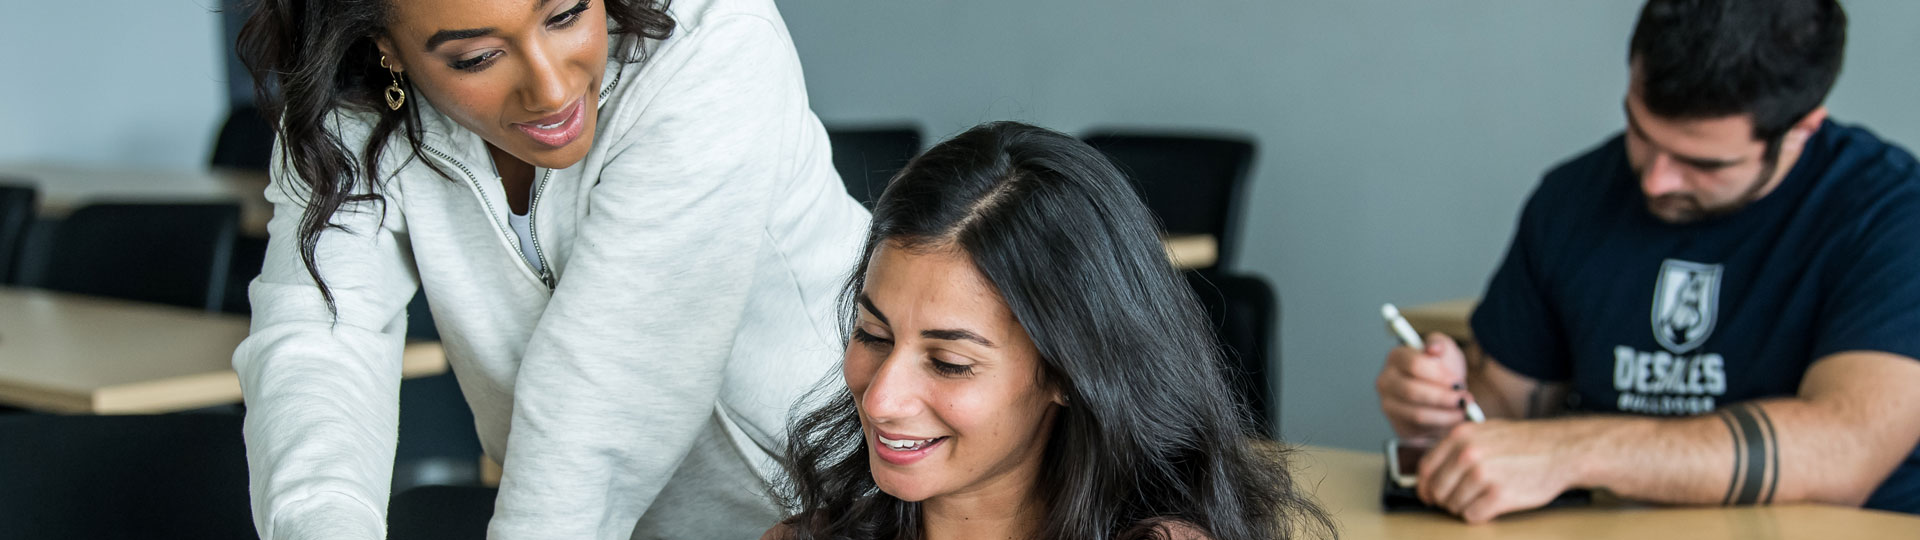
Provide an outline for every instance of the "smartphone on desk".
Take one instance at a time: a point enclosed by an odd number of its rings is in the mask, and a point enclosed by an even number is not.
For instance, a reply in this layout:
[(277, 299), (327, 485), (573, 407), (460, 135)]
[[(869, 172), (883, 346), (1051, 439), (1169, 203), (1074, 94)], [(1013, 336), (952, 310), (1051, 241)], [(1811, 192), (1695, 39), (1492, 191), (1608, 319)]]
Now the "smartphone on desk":
[(1397, 438), (1387, 439), (1385, 454), (1387, 461), (1387, 474), (1390, 481), (1399, 488), (1410, 489), (1416, 487), (1419, 463), (1429, 448), (1424, 446), (1403, 445)]
[[(1385, 480), (1382, 487), (1382, 506), (1385, 511), (1434, 510), (1419, 499), (1416, 489), (1420, 461), (1431, 448), (1424, 445), (1403, 444), (1396, 438), (1387, 440), (1385, 449), (1386, 463)], [(1583, 488), (1564, 492), (1543, 507), (1554, 507), (1589, 504), (1592, 499), (1592, 492)]]
[(1404, 445), (1396, 438), (1387, 440), (1385, 444), (1386, 469), (1384, 473), (1385, 479), (1382, 485), (1381, 500), (1383, 509), (1387, 511), (1401, 511), (1430, 509), (1418, 497), (1416, 489), (1419, 464), (1429, 448), (1423, 445)]

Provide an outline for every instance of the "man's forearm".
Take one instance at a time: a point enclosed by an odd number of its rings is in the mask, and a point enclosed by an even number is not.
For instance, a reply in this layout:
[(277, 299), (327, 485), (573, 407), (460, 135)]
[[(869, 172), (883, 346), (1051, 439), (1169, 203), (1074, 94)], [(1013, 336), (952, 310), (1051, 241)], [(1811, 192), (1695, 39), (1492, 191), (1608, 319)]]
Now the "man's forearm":
[(1574, 468), (1577, 487), (1606, 489), (1625, 498), (1657, 502), (1688, 504), (1722, 503), (1733, 465), (1732, 438), (1721, 420), (1713, 415), (1673, 419), (1608, 415), (1570, 418), (1545, 421), (1561, 425), (1560, 435), (1574, 450), (1567, 466)]
[(1713, 414), (1683, 418), (1587, 417), (1552, 421), (1565, 423), (1580, 486), (1603, 488), (1630, 499), (1683, 504), (1758, 504), (1808, 501), (1850, 505), (1860, 505), (1897, 462), (1897, 456), (1890, 462), (1866, 440), (1860, 427), (1830, 407), (1800, 399), (1777, 399), (1732, 405)]
[(1511, 371), (1483, 353), (1477, 345), (1470, 345), (1463, 351), (1468, 361), (1467, 388), (1476, 401), (1490, 417), (1509, 419), (1529, 419), (1551, 417), (1563, 411), (1567, 385), (1560, 383), (1543, 383)]

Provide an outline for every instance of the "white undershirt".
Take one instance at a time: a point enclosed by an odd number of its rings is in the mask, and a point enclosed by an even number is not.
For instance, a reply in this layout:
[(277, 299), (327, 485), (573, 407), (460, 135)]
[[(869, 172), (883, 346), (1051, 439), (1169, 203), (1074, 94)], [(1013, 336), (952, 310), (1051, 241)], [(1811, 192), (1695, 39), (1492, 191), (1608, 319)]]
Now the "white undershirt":
[[(518, 238), (519, 247), (524, 259), (532, 266), (536, 273), (544, 271), (537, 251), (533, 243), (531, 230), (530, 215), (516, 214), (510, 210), (508, 217), (509, 224), (516, 234)], [(532, 193), (532, 186), (529, 186), (529, 201), (531, 201)], [(531, 203), (529, 203), (529, 212), (531, 209)]]

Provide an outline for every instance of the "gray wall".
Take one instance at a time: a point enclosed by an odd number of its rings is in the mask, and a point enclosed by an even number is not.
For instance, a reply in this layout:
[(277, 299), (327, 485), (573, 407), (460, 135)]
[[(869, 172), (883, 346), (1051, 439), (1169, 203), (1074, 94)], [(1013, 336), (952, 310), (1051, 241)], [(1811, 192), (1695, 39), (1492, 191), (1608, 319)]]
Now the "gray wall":
[[(1545, 168), (1619, 130), (1626, 44), (1639, 3), (1518, 0), (1423, 2), (1375, 0), (1314, 1), (970, 0), (965, 1), (781, 0), (805, 67), (815, 110), (829, 123), (854, 124), (915, 120), (936, 140), (984, 120), (1019, 119), (1075, 133), (1102, 126), (1225, 130), (1251, 134), (1261, 143), (1238, 270), (1268, 277), (1282, 293), (1283, 435), (1297, 442), (1373, 449), (1388, 434), (1370, 386), (1390, 342), (1376, 313), (1382, 301), (1406, 305), (1478, 294), (1504, 249), (1521, 203)], [(1849, 66), (1830, 104), (1837, 119), (1866, 123), (1892, 139), (1920, 145), (1920, 110), (1910, 105), (1920, 78), (1912, 59), (1920, 57), (1920, 3), (1895, 0), (1850, 2), (1854, 22)]]
[(208, 160), (214, 134), (225, 113), (227, 102), (219, 16), (212, 11), (218, 0), (89, 0), (77, 2), (9, 1), (0, 21), (0, 90), (0, 162), (24, 161), (91, 162), (130, 167), (194, 168)]
[[(1389, 342), (1375, 314), (1381, 301), (1410, 304), (1478, 294), (1508, 238), (1519, 205), (1542, 169), (1618, 130), (1625, 43), (1638, 2), (1503, 0), (1460, 1), (1134, 0), (780, 0), (805, 64), (815, 109), (830, 123), (848, 124), (915, 121), (937, 138), (990, 119), (1020, 119), (1076, 133), (1097, 126), (1226, 130), (1252, 134), (1261, 144), (1239, 270), (1266, 276), (1283, 293), (1283, 426), (1286, 437), (1308, 443), (1371, 448), (1387, 433), (1374, 404), (1371, 382)], [(0, 26), (0, 160), (87, 161), (109, 165), (193, 168), (203, 163), (226, 106), (226, 79), (217, 0), (100, 0), (13, 3)], [(1909, 105), (1920, 80), (1912, 60), (1920, 57), (1920, 1), (1855, 0), (1850, 64), (1831, 103), (1837, 118), (1869, 124), (1894, 140), (1920, 145), (1920, 109)]]

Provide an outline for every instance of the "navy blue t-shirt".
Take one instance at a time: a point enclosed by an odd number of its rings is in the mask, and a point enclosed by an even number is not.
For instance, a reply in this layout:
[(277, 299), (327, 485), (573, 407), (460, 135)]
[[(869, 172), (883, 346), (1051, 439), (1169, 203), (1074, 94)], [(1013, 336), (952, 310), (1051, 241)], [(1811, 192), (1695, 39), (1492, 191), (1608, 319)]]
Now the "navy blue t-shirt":
[[(1837, 352), (1867, 350), (1920, 358), (1920, 170), (1912, 155), (1863, 129), (1826, 122), (1811, 139), (1790, 173), (1774, 191), (1736, 212), (1685, 225), (1666, 224), (1650, 213), (1620, 136), (1551, 170), (1525, 205), (1514, 240), (1471, 320), (1477, 342), (1504, 367), (1538, 380), (1571, 384), (1567, 406), (1574, 411), (1672, 416), (1704, 414), (1737, 402), (1794, 395), (1812, 362)], [(1868, 507), (1920, 514), (1920, 447), (1867, 500)]]

